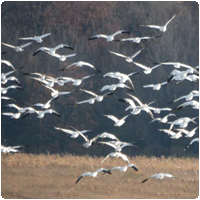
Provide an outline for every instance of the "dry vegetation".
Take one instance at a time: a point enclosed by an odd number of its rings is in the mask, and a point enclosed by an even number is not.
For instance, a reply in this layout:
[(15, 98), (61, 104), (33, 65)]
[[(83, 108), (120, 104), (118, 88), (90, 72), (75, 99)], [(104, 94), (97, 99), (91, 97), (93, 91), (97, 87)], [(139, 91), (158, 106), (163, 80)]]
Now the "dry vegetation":
[[(153, 157), (149, 158), (145, 157), (132, 157), (131, 162), (137, 165), (140, 171), (136, 172), (132, 169), (128, 169), (125, 173), (114, 170), (112, 175), (106, 175), (99, 174), (97, 178), (83, 177), (78, 184), (74, 184), (78, 176), (84, 172), (91, 171), (95, 171), (101, 167), (110, 168), (114, 166), (122, 166), (126, 164), (120, 159), (114, 159), (110, 158), (101, 165), (102, 157), (98, 158), (74, 156), (70, 155), (63, 156), (53, 155), (11, 154), (13, 155), (3, 155), (1, 159), (1, 192), (3, 198), (77, 198), (81, 198), (122, 199), (133, 198), (158, 199), (163, 198), (178, 199), (187, 198), (194, 199), (198, 197), (199, 193), (199, 160), (195, 158), (159, 158)], [(152, 179), (143, 184), (140, 183), (143, 179), (155, 173), (160, 173), (160, 172), (173, 174), (181, 179), (168, 179), (166, 178), (162, 180)]]

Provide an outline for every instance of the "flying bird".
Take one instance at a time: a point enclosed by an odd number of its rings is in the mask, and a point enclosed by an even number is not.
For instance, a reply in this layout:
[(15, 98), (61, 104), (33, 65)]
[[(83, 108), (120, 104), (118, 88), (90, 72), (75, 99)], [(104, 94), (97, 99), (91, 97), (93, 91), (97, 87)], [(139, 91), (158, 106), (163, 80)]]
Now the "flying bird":
[(119, 158), (119, 157), (123, 159), (125, 161), (129, 163), (127, 164), (131, 164), (128, 158), (125, 154), (123, 154), (120, 152), (113, 152), (109, 154), (105, 157), (105, 159), (100, 163), (103, 163), (107, 158), (111, 157), (115, 157)]
[(32, 42), (31, 42), (24, 44), (23, 44), (19, 46), (15, 46), (8, 44), (2, 42), (2, 44), (13, 49), (17, 52), (21, 52), (24, 51), (24, 48), (32, 44)]
[(163, 83), (152, 84), (144, 85), (143, 88), (152, 88), (154, 90), (160, 90), (161, 88), (161, 86), (166, 85), (167, 85), (167, 82), (161, 82)]
[(82, 177), (87, 176), (94, 177), (94, 178), (99, 174), (97, 173), (102, 172), (110, 174), (112, 173), (108, 170), (104, 168), (101, 168), (96, 171), (94, 172), (86, 172), (80, 175), (75, 183), (78, 183)]
[(176, 129), (174, 130), (180, 131), (185, 134), (185, 137), (193, 137), (195, 135), (196, 131), (198, 128), (197, 126), (196, 128), (195, 128), (190, 131), (189, 131), (185, 129)]
[(122, 54), (111, 51), (109, 51), (109, 52), (118, 56), (121, 57), (125, 58), (125, 59), (128, 63), (133, 62), (133, 60), (139, 53), (140, 55), (140, 52), (144, 49), (142, 49), (138, 51), (131, 56), (126, 56)]
[(142, 41), (140, 40), (146, 40), (158, 38), (162, 36), (163, 35), (158, 35), (160, 36), (149, 37), (151, 36), (138, 37), (130, 38), (126, 38), (118, 40), (114, 40), (117, 41), (126, 42), (126, 41), (130, 42), (139, 43)]
[(115, 36), (119, 34), (126, 33), (130, 33), (130, 31), (126, 30), (120, 30), (114, 33), (115, 34), (109, 35), (99, 34), (94, 36), (88, 39), (91, 40), (98, 39), (99, 38), (103, 38), (107, 40), (108, 42), (113, 41)]
[(55, 47), (53, 48), (44, 47), (41, 47), (34, 52), (33, 55), (34, 56), (40, 52), (42, 51), (47, 53), (51, 55), (51, 54), (55, 54), (56, 52), (56, 50), (63, 48), (68, 48), (72, 50), (74, 49), (70, 46), (65, 44), (60, 44)]
[(130, 163), (132, 164), (129, 164), (125, 166), (117, 166), (110, 169), (111, 173), (113, 170), (119, 170), (123, 172), (126, 172), (128, 168), (132, 168), (136, 171), (138, 171), (138, 167), (134, 164)]
[(116, 83), (118, 84), (107, 85), (103, 86), (101, 90), (102, 93), (105, 89), (106, 90), (114, 91), (118, 88), (126, 88), (130, 90), (130, 91), (134, 91), (132, 89), (123, 83)]
[(20, 40), (32, 40), (37, 42), (40, 43), (44, 40), (42, 39), (52, 34), (50, 33), (46, 33), (48, 34), (44, 34), (39, 36), (30, 37), (18, 38)]
[(9, 61), (5, 60), (1, 60), (1, 64), (6, 64), (6, 65), (11, 67), (15, 72), (16, 70), (15, 68)]
[(152, 28), (159, 29), (159, 31), (164, 32), (167, 30), (167, 25), (174, 19), (176, 15), (174, 15), (169, 21), (168, 20), (166, 24), (162, 26), (154, 25), (142, 25), (140, 26)]
[(154, 122), (155, 121), (159, 121), (159, 123), (167, 123), (168, 119), (168, 117), (172, 116), (176, 117), (176, 115), (172, 113), (169, 113), (169, 114), (162, 118), (157, 118), (153, 119), (150, 123)]
[(178, 138), (182, 137), (182, 132), (181, 131), (177, 132), (177, 133), (171, 130), (167, 129), (158, 129), (158, 130), (163, 132), (166, 133), (172, 137), (169, 138), (174, 139), (180, 139)]
[(3, 145), (1, 145), (1, 154), (4, 154), (12, 152), (14, 153), (19, 152), (21, 151), (17, 148), (21, 148), (23, 146), (7, 146), (7, 147)]
[(162, 173), (158, 173), (160, 174), (155, 174), (151, 176), (148, 178), (144, 179), (141, 183), (143, 183), (151, 179), (152, 178), (163, 179), (164, 177), (171, 178), (179, 178), (177, 177), (176, 177), (170, 174)]
[(16, 89), (25, 90), (21, 87), (16, 85), (11, 85), (5, 88), (1, 87), (1, 92), (2, 94), (6, 94), (9, 89)]

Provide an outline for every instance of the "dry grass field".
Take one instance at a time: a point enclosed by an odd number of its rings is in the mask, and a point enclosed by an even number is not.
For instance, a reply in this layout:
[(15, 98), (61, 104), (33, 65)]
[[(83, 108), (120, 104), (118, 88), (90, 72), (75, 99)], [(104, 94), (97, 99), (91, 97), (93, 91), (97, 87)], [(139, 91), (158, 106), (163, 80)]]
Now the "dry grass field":
[[(100, 173), (97, 178), (83, 177), (78, 184), (74, 184), (80, 174), (87, 171), (92, 172), (102, 167), (108, 168), (108, 169), (114, 166), (122, 166), (127, 164), (123, 160), (116, 158), (109, 158), (102, 164), (103, 157), (99, 158), (95, 158), (87, 156), (84, 157), (68, 155), (64, 156), (54, 155), (9, 154), (11, 155), (2, 155), (1, 162), (1, 194), (3, 198), (8, 199), (20, 198), (49, 199), (59, 199), (63, 198), (68, 199), (74, 198), (83, 199), (161, 199), (194, 199), (198, 197), (199, 193), (199, 160), (194, 158), (157, 158), (153, 157), (149, 158), (145, 157), (134, 157), (130, 158), (131, 162), (137, 165), (140, 171), (136, 172), (130, 167), (125, 173), (117, 170), (113, 171), (112, 175), (106, 174), (104, 175)], [(171, 179), (165, 178), (162, 180), (152, 179), (142, 184), (141, 181), (154, 173), (161, 173), (159, 172), (169, 173), (180, 178), (178, 179)]]

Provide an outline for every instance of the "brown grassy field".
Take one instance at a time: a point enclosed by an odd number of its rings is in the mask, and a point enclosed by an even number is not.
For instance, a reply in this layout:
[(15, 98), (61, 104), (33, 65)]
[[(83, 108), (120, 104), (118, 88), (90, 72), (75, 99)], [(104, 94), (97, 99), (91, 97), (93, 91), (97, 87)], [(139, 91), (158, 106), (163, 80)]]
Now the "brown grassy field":
[[(50, 198), (52, 199), (63, 198), (68, 199), (72, 198), (85, 199), (136, 199), (184, 199), (194, 199), (198, 197), (199, 193), (199, 160), (194, 158), (157, 158), (153, 157), (149, 158), (145, 157), (134, 157), (130, 158), (130, 161), (138, 166), (139, 170), (137, 173), (131, 167), (125, 172), (121, 172), (117, 170), (113, 171), (112, 175), (104, 174), (99, 173), (97, 178), (83, 177), (78, 184), (74, 184), (80, 174), (87, 171), (92, 172), (102, 167), (108, 168), (108, 169), (114, 166), (123, 166), (127, 164), (119, 158), (109, 158), (102, 164), (103, 157), (99, 158), (95, 158), (87, 156), (84, 157), (68, 155), (64, 156), (54, 155), (9, 154), (11, 155), (2, 155), (1, 162), (1, 193), (2, 197), (7, 199), (22, 198), (34, 199), (41, 198), (46, 199)], [(169, 173), (180, 178), (178, 179), (171, 179), (165, 178), (162, 180), (152, 179), (142, 184), (141, 181), (154, 173), (161, 173), (159, 172)]]

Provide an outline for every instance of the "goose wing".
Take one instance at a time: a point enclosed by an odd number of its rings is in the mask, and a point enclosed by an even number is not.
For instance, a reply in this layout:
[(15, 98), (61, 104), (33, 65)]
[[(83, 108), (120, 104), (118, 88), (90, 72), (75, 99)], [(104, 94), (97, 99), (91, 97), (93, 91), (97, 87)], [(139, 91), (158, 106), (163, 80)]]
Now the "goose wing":
[(116, 117), (112, 115), (103, 115), (106, 117), (114, 121), (115, 123), (119, 121), (120, 120)]
[(32, 42), (28, 42), (30, 43), (23, 44), (19, 47), (24, 48), (32, 44)]
[(108, 51), (111, 53), (124, 58), (126, 58), (128, 57), (122, 54), (111, 51)]

